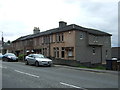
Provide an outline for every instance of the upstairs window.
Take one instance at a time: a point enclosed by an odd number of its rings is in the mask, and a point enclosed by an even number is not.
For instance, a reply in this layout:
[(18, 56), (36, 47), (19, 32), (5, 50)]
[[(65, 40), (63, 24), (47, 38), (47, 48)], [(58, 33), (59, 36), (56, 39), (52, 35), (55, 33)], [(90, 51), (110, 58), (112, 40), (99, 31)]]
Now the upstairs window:
[(97, 43), (98, 41), (98, 37), (96, 36), (94, 36), (94, 43)]
[(56, 42), (59, 42), (59, 34), (56, 34)]
[(95, 55), (95, 47), (93, 47), (93, 55)]
[(63, 42), (64, 41), (64, 37), (63, 33), (57, 33), (56, 36), (56, 42)]
[(80, 34), (80, 38), (82, 41), (83, 37), (83, 34)]
[(43, 45), (44, 41), (44, 38), (42, 36), (41, 38), (41, 42)]
[(61, 36), (62, 34), (62, 39), (60, 40), (64, 41), (64, 34), (62, 32)]
[(108, 55), (108, 50), (106, 50), (106, 58)]
[(54, 42), (53, 41), (53, 35), (50, 35), (50, 43)]

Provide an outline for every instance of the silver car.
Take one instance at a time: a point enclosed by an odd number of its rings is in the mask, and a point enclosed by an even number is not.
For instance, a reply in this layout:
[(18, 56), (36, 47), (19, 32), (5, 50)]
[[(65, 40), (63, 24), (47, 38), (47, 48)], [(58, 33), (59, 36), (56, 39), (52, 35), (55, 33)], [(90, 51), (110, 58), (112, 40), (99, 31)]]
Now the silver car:
[(25, 60), (26, 64), (25, 62), (26, 65), (31, 64), (33, 64), (38, 67), (39, 65), (44, 66), (51, 66), (52, 64), (52, 60), (49, 59), (44, 57), (44, 55), (40, 54), (29, 54), (29, 55), (25, 57)]
[(3, 61), (18, 61), (18, 57), (13, 53), (7, 53), (3, 55), (2, 58)]

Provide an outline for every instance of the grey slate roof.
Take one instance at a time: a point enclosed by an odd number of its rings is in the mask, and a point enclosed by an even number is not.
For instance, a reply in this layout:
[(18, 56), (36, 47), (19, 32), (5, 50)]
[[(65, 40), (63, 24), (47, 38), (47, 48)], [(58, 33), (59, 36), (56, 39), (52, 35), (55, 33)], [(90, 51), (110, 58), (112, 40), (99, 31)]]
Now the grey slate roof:
[(29, 39), (37, 37), (44, 35), (47, 35), (55, 33), (63, 32), (73, 30), (75, 30), (87, 32), (94, 35), (107, 36), (113, 36), (110, 34), (99, 30), (87, 28), (79, 26), (75, 24), (70, 24), (72, 25), (68, 25), (64, 27), (60, 28), (56, 28), (52, 29), (42, 32), (35, 34), (34, 34), (23, 36), (19, 38), (12, 42), (19, 41)]

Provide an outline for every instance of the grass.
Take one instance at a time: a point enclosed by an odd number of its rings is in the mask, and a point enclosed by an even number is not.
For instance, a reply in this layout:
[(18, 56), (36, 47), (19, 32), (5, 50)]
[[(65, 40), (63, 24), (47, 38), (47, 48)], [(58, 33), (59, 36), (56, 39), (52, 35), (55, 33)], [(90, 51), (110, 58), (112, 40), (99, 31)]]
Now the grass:
[(90, 69), (97, 69), (102, 70), (106, 70), (106, 68), (102, 66), (98, 66)]
[(94, 69), (105, 70), (107, 69), (103, 66), (92, 67), (82, 66), (83, 65), (79, 66), (79, 68), (83, 68)]

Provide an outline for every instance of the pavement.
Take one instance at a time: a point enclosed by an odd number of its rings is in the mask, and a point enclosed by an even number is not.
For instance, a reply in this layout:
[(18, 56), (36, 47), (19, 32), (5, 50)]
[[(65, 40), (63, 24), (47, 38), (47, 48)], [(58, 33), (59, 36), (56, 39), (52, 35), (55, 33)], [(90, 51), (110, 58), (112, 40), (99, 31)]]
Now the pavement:
[(75, 67), (62, 65), (53, 65), (56, 66), (62, 67), (66, 68), (78, 70), (85, 71), (95, 72), (100, 73), (105, 73), (114, 74), (118, 75), (119, 71), (104, 70), (94, 69), (85, 68)]
[[(63, 65), (56, 65), (56, 64), (53, 66), (57, 66), (66, 68), (78, 70), (85, 71), (95, 72), (100, 73), (106, 73), (118, 75), (119, 73), (119, 71), (106, 70), (93, 69), (85, 68), (75, 67)], [(24, 63), (26, 62), (23, 61), (18, 61)]]
[[(57, 66), (66, 68), (78, 70), (85, 71), (95, 72), (100, 73), (105, 73), (114, 74), (118, 75), (119, 73), (119, 71), (106, 70), (93, 69), (85, 68), (75, 67), (63, 65), (59, 65), (55, 64), (54, 66)], [(20, 61), (24, 63), (26, 62)]]

